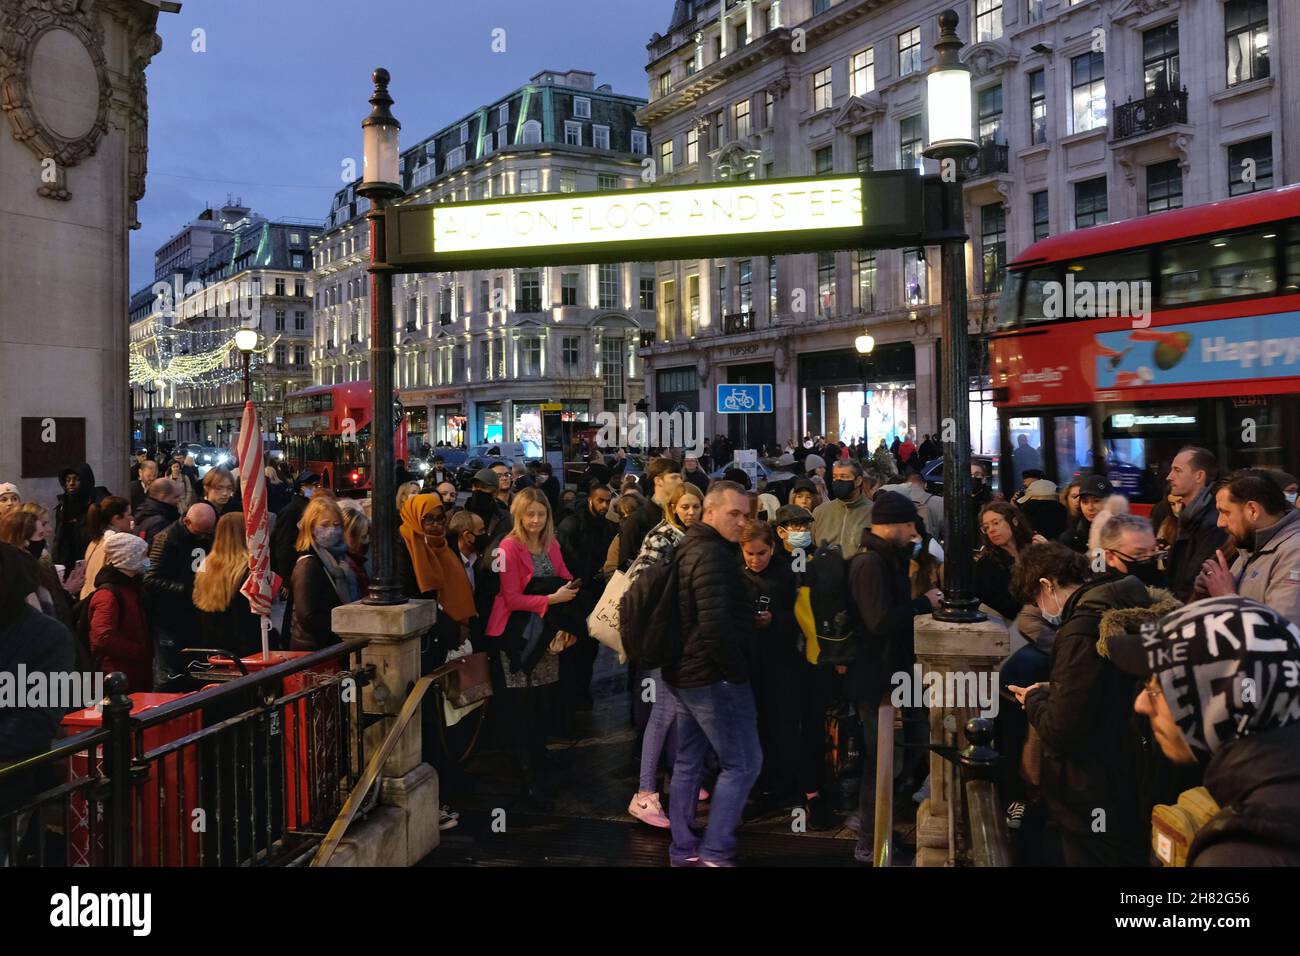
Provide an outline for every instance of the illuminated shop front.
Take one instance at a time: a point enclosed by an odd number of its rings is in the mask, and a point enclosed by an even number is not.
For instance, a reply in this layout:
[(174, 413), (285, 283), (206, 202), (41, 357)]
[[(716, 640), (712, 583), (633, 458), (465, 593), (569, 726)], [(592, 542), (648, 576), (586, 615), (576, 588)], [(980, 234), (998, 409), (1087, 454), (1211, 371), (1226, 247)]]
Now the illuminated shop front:
[(800, 401), (805, 433), (850, 443), (866, 442), (873, 449), (883, 437), (888, 446), (896, 436), (901, 440), (910, 432), (916, 438), (914, 425), (917, 412), (917, 395), (915, 377), (915, 353), (911, 343), (877, 345), (873, 352), (864, 358), (852, 349), (806, 353), (798, 356)]

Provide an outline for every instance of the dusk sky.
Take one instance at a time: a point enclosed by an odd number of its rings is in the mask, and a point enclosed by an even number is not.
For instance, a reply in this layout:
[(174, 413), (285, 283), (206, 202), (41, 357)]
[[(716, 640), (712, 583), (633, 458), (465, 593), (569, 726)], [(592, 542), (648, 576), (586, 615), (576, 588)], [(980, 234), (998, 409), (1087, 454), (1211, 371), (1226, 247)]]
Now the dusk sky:
[[(138, 211), (142, 227), (131, 235), (131, 290), (153, 282), (153, 252), (209, 204), (218, 208), (230, 193), (264, 216), (324, 220), (334, 192), (343, 185), (342, 161), (351, 156), (360, 171), (361, 121), (369, 111), (370, 71), (382, 65), (392, 73), (393, 112), (402, 123), (402, 146), (413, 144), (446, 124), (520, 86), (540, 70), (586, 69), (617, 92), (646, 96), (646, 44), (653, 33), (667, 29), (674, 0), (368, 0), (184, 0), (181, 14), (158, 17), (163, 47), (148, 69), (149, 137), (147, 191)], [(497, 27), (505, 30), (506, 52), (492, 52), (492, 34)], [(194, 52), (193, 30), (205, 30), (206, 52)]]

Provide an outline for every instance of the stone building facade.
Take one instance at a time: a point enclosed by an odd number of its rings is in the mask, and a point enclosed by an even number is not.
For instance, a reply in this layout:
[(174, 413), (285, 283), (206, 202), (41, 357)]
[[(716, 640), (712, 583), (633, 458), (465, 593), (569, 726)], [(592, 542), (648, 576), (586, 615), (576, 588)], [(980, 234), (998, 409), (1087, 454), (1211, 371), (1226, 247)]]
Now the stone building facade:
[(100, 484), (125, 489), (128, 474), (130, 409), (127, 370), (127, 330), (121, 313), (129, 294), (129, 230), (138, 227), (136, 208), (145, 191), (148, 107), (145, 70), (162, 45), (155, 31), (159, 15), (178, 12), (181, 5), (163, 0), (104, 0), (94, 3), (45, 0), (0, 4), (0, 103), (5, 111), (0, 138), (0, 354), (0, 480), (17, 482), (25, 497), (51, 504), (59, 489), (51, 465), (72, 465), (85, 458)]
[[(642, 400), (641, 333), (654, 328), (654, 264), (625, 264), (472, 271), (397, 276), (394, 285), (396, 381), (413, 442), (446, 443), (522, 442), (531, 455), (540, 439), (539, 404), (558, 401), (575, 421)], [(597, 86), (591, 72), (542, 71), (522, 87), (465, 115), (402, 152), (403, 202), (422, 203), (462, 201), (532, 193), (582, 192), (639, 187), (648, 138), (634, 113), (646, 101)], [(369, 236), (365, 216), (368, 206), (353, 184), (338, 192), (315, 254), (316, 327), (312, 363), (317, 384), (369, 379)]]
[[(987, 364), (981, 333), (993, 327), (1005, 263), (1045, 235), (1298, 181), (1300, 157), (1287, 140), (1300, 126), (1300, 98), (1284, 65), (1300, 47), (1300, 8), (1279, 0), (678, 0), (666, 34), (651, 38), (647, 68), (651, 99), (637, 116), (649, 128), (660, 185), (906, 168), (939, 171), (920, 152), (926, 142), (925, 75), (934, 63), (938, 13), (951, 6), (959, 12), (963, 60), (973, 69), (972, 106), (980, 152), (966, 164), (965, 190), (973, 370)], [(740, 448), (813, 434), (875, 442), (910, 427), (918, 434), (938, 429), (939, 249), (931, 248), (659, 263), (657, 341), (644, 351), (652, 408), (701, 410), (709, 434), (727, 431)], [(776, 396), (776, 415), (713, 415), (715, 386), (737, 382), (771, 382)], [(994, 451), (997, 427), (986, 380), (972, 378), (972, 433), (977, 451)], [(853, 343), (865, 330), (875, 339), (874, 351), (861, 360)]]

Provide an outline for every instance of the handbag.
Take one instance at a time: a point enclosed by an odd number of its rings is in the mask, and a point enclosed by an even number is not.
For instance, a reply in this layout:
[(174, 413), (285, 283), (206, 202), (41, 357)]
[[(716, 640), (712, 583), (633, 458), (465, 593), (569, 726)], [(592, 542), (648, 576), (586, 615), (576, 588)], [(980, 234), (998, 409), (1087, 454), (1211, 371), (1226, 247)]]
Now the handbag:
[[(546, 617), (527, 611), (515, 611), (510, 614), (502, 635), (503, 648), (513, 670), (531, 674), (547, 649), (555, 631), (562, 628), (560, 623), (551, 619), (552, 615), (549, 608)], [(523, 594), (549, 595), (563, 585), (565, 581), (557, 576), (535, 576), (525, 584)]]
[(627, 659), (622, 643), (619, 621), (619, 607), (622, 598), (630, 586), (630, 579), (621, 571), (615, 570), (609, 580), (596, 606), (586, 619), (588, 633), (599, 642), (615, 651), (621, 664), (625, 663)]

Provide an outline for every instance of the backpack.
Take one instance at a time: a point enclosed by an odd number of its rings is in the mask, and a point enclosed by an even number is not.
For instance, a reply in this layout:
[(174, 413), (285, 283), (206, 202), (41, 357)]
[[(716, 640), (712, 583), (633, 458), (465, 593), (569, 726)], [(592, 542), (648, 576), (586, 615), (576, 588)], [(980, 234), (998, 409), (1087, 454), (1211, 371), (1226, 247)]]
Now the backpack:
[(804, 573), (804, 582), (807, 586), (819, 652), (817, 663), (839, 665), (851, 663), (856, 657), (857, 649), (852, 617), (847, 601), (850, 592), (847, 572), (848, 563), (838, 545), (824, 545), (815, 551)]
[(673, 559), (644, 569), (639, 573), (620, 600), (619, 611), (619, 628), (624, 651), (632, 666), (647, 670), (672, 665), (680, 659), (683, 649), (679, 605), (680, 591), (677, 561)]
[(120, 626), (123, 611), (121, 599), (116, 587), (110, 583), (98, 587), (88, 596), (79, 600), (73, 608), (74, 636), (79, 656), (84, 654), (86, 660), (93, 660), (93, 654), (90, 642), (91, 603), (95, 595), (106, 588), (113, 596), (117, 609), (117, 625)]

